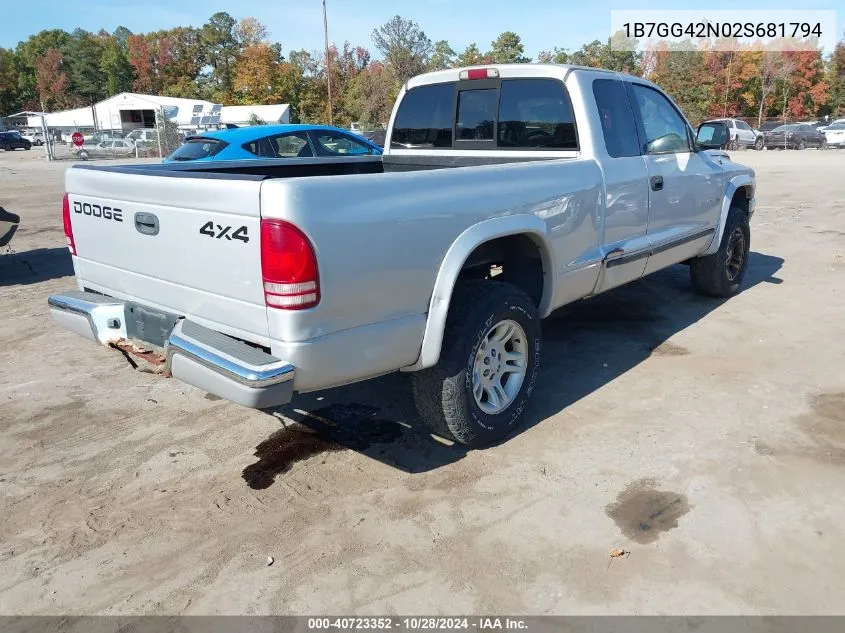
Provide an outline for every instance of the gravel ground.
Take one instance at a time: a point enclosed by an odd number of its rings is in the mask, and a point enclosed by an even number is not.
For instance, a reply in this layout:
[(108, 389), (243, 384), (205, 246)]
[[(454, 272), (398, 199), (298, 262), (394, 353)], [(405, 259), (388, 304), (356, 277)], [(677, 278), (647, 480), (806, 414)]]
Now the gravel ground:
[[(0, 259), (0, 614), (520, 613), (751, 614), (843, 613), (842, 579), (845, 574), (845, 317), (845, 151), (737, 152), (739, 159), (758, 170), (758, 210), (752, 222), (752, 253), (745, 292), (726, 302), (694, 296), (682, 265), (561, 312), (544, 323), (545, 361), (526, 427), (506, 442), (489, 450), (468, 452), (436, 442), (419, 431), (405, 376), (398, 374), (301, 398), (271, 414), (243, 409), (171, 380), (133, 369), (121, 355), (58, 329), (47, 314), (47, 295), (75, 287), (59, 214), (64, 164), (48, 164), (36, 151), (0, 153), (0, 204), (23, 218), (11, 252)], [(610, 562), (613, 547), (632, 552)]]

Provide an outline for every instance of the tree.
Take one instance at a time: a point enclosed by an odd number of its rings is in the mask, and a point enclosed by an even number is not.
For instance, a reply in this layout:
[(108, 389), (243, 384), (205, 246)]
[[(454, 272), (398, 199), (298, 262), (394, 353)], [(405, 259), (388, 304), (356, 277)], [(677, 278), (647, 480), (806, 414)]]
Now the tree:
[(660, 86), (673, 98), (684, 113), (693, 122), (698, 122), (707, 118), (710, 105), (717, 98), (713, 90), (713, 80), (706, 63), (705, 52), (698, 50), (689, 50), (689, 42), (663, 44), (648, 51), (647, 59), (645, 65), (648, 71), (647, 78)]
[(556, 47), (551, 51), (541, 51), (538, 55), (538, 63), (565, 64), (569, 63), (570, 55), (566, 49)]
[(133, 35), (128, 37), (128, 61), (132, 67), (133, 77), (133, 81), (132, 86), (134, 91), (145, 93), (153, 93), (156, 81), (155, 78), (155, 71), (152, 56), (152, 50), (146, 38), (141, 35)]
[(761, 124), (767, 99), (770, 98), (775, 88), (779, 82), (785, 79), (788, 74), (789, 70), (781, 53), (775, 50), (769, 50), (765, 51), (757, 51), (757, 57), (759, 58), (758, 71), (758, 100), (759, 105), (757, 115), (757, 127), (759, 128)]
[(829, 85), (826, 81), (824, 64), (820, 50), (783, 51), (784, 78), (781, 83), (782, 103), (782, 113), (784, 117), (789, 116), (799, 119), (813, 116), (828, 99)]
[(247, 46), (236, 62), (232, 86), (237, 100), (244, 104), (257, 103), (261, 104), (273, 102), (273, 86), (276, 79), (278, 60), (274, 58), (273, 50), (264, 42)]
[(254, 112), (251, 112), (247, 122), (250, 126), (263, 125), (268, 124), (260, 117)]
[(350, 115), (350, 119), (358, 121), (365, 125), (386, 125), (389, 119), (396, 98), (401, 86), (391, 67), (377, 61), (372, 63), (356, 75), (349, 85), (344, 95), (343, 102), (343, 108)]
[(218, 12), (211, 16), (208, 22), (200, 30), (200, 43), (202, 47), (204, 59), (208, 61), (211, 71), (208, 77), (209, 95), (213, 100), (221, 102), (226, 100), (232, 95), (232, 83), (236, 61), (239, 54), (239, 49), (236, 31), (236, 22), (227, 12)]
[(90, 105), (107, 96), (101, 73), (101, 64), (104, 53), (103, 43), (91, 34), (81, 29), (76, 29), (68, 43), (66, 56), (70, 91), (77, 99), (77, 103)]
[(20, 100), (29, 107), (40, 109), (36, 75), (36, 61), (44, 55), (49, 49), (53, 49), (63, 54), (70, 39), (70, 34), (63, 30), (56, 29), (43, 31), (31, 36), (25, 41), (18, 44), (15, 50), (18, 68), (18, 89)]
[(828, 100), (824, 107), (827, 112), (834, 117), (840, 117), (845, 116), (845, 41), (840, 41), (836, 46), (831, 56), (830, 62), (827, 75), (827, 82), (829, 86)]
[(20, 109), (21, 104), (17, 88), (18, 82), (18, 71), (16, 65), (16, 60), (13, 51), (2, 48), (0, 48), (0, 114), (10, 114)]
[(482, 54), (475, 43), (472, 43), (463, 51), (457, 57), (455, 65), (459, 67), (478, 65), (484, 65), (492, 63), (492, 60), (489, 54)]
[(35, 61), (36, 88), (38, 96), (46, 111), (67, 106), (70, 102), (68, 91), (69, 83), (67, 74), (64, 70), (63, 55), (59, 50), (51, 48)]
[(511, 31), (507, 31), (500, 34), (497, 39), (491, 43), (491, 49), (488, 54), (493, 63), (501, 64), (508, 63), (529, 63), (531, 60), (523, 55), (524, 51), (524, 46), (519, 35)]
[(266, 26), (256, 19), (252, 17), (245, 17), (240, 20), (235, 29), (235, 37), (242, 47), (265, 43), (268, 36), (268, 32)]
[(456, 55), (457, 55), (446, 40), (441, 40), (434, 43), (433, 52), (428, 64), (428, 70), (433, 71), (442, 70), (454, 67)]
[(391, 66), (399, 81), (403, 83), (415, 75), (424, 72), (433, 51), (433, 46), (430, 40), (414, 21), (404, 19), (397, 15), (372, 33), (372, 39), (377, 48), (382, 54), (386, 63)]
[(132, 90), (132, 67), (129, 61), (127, 43), (116, 36), (104, 38), (102, 55), (98, 66), (104, 82), (104, 89), (107, 95), (113, 95)]

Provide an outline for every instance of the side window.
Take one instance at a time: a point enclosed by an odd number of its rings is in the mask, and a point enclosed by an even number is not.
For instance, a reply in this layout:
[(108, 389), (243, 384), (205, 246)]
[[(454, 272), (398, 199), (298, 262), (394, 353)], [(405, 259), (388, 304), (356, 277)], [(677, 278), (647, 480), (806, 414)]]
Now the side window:
[(502, 147), (555, 149), (574, 150), (578, 148), (573, 112), (569, 98), (564, 86), (559, 81), (547, 79), (516, 79), (501, 81), (499, 108), (498, 145)]
[(321, 156), (334, 156), (365, 155), (371, 153), (371, 149), (363, 143), (356, 140), (349, 136), (334, 132), (317, 130), (312, 133), (315, 139), (317, 154)]
[(690, 152), (687, 124), (668, 99), (655, 89), (635, 83), (631, 85), (645, 134), (646, 148), (647, 154), (679, 153)]
[(743, 121), (737, 121), (737, 124), (739, 128), (745, 131), (752, 131), (751, 127), (745, 122)]
[(405, 149), (451, 148), (452, 142), (455, 87), (454, 82), (444, 84), (435, 84), (412, 89), (406, 93), (401, 102), (394, 122), (390, 141), (392, 148)]
[(609, 155), (613, 157), (627, 157), (641, 155), (634, 116), (622, 81), (609, 79), (596, 79), (593, 83), (593, 92), (600, 117), (605, 144)]
[(493, 89), (480, 89), (478, 90), (462, 90), (458, 96), (457, 121), (456, 132), (457, 140), (480, 141), (493, 141), (497, 102), (497, 91)]
[(245, 144), (241, 147), (261, 158), (279, 158), (314, 157), (311, 149), (306, 132), (297, 132), (262, 138)]

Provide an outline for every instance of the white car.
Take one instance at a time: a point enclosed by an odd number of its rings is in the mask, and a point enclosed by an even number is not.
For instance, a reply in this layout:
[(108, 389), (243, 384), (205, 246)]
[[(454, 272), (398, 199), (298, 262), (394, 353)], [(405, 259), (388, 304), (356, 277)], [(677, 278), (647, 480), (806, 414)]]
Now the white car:
[(826, 142), (829, 147), (845, 147), (845, 120), (840, 120), (820, 130), (824, 135)]
[(762, 132), (755, 130), (744, 121), (732, 118), (713, 119), (713, 121), (725, 122), (729, 129), (730, 139), (727, 149), (734, 150), (744, 147), (753, 147), (754, 149), (761, 150), (764, 144)]
[(44, 145), (44, 137), (42, 131), (34, 131), (30, 132), (22, 133), (21, 136), (30, 142), (34, 146), (40, 146)]

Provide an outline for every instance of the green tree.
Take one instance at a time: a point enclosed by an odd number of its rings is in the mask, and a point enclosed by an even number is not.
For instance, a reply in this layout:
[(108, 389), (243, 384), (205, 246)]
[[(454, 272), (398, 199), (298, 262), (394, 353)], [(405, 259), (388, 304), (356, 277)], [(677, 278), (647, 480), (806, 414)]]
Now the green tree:
[(129, 62), (126, 40), (122, 40), (116, 35), (103, 38), (103, 49), (99, 65), (99, 70), (102, 76), (105, 91), (108, 96), (132, 90), (132, 67)]
[(372, 33), (372, 39), (377, 48), (382, 54), (386, 63), (391, 66), (399, 81), (403, 83), (412, 77), (425, 71), (433, 50), (432, 42), (419, 27), (417, 23), (411, 20), (406, 20), (397, 15)]
[(565, 64), (570, 63), (570, 55), (566, 49), (555, 47), (552, 51), (547, 50), (541, 51), (538, 55), (537, 61), (540, 63), (551, 64)]
[(211, 69), (207, 78), (208, 90), (208, 95), (213, 101), (222, 102), (231, 98), (235, 65), (240, 52), (236, 32), (236, 21), (227, 12), (218, 12), (211, 16), (208, 22), (201, 27), (199, 39), (202, 49), (203, 57), (208, 63)]
[(81, 29), (76, 29), (67, 45), (65, 56), (69, 81), (69, 90), (74, 96), (77, 103), (88, 105), (95, 103), (107, 96), (101, 73), (101, 67), (104, 50), (102, 42), (90, 33)]
[(824, 106), (824, 113), (830, 115), (834, 118), (840, 118), (845, 116), (845, 40), (838, 42), (831, 56), (828, 67), (827, 74), (827, 82), (829, 86), (828, 100)]
[(454, 67), (457, 54), (445, 39), (435, 42), (431, 57), (428, 64), (428, 71), (434, 71), (447, 69)]
[(21, 109), (21, 103), (18, 91), (18, 73), (14, 51), (0, 48), (0, 116), (10, 114)]
[(372, 63), (353, 78), (343, 96), (343, 108), (351, 120), (357, 121), (367, 126), (383, 126), (387, 124), (397, 95), (401, 86), (391, 67), (377, 61)]
[(472, 43), (458, 55), (455, 62), (455, 66), (460, 67), (490, 64), (492, 60), (489, 54), (485, 54), (480, 51), (475, 43)]
[(527, 63), (532, 60), (524, 56), (524, 46), (519, 35), (511, 31), (507, 31), (500, 34), (497, 39), (491, 43), (491, 49), (488, 54), (493, 63), (501, 64), (510, 63)]
[(66, 31), (58, 29), (45, 30), (31, 36), (25, 41), (18, 44), (15, 50), (18, 66), (18, 92), (21, 101), (31, 107), (38, 109), (39, 97), (36, 85), (36, 61), (43, 56), (48, 50), (53, 49), (62, 53), (66, 50), (71, 37)]

